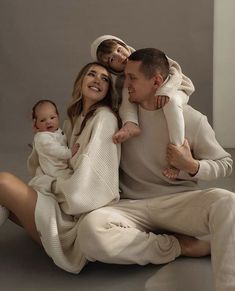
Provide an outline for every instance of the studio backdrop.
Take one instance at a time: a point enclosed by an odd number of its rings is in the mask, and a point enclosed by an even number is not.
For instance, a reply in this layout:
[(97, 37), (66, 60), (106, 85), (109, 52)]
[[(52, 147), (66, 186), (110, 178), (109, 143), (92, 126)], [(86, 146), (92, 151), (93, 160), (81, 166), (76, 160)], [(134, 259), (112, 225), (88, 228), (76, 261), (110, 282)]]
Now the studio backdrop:
[(146, 47), (155, 47), (161, 49), (171, 58), (179, 62), (185, 75), (191, 78), (197, 91), (190, 97), (190, 104), (208, 116), (208, 120), (212, 123), (213, 97), (212, 87), (213, 57), (213, 0), (179, 0), (175, 1), (171, 0), (160, 1), (156, 0), (121, 0), (117, 1), (107, 0), (0, 0), (0, 7), (0, 135), (0, 151), (15, 145), (24, 147), (31, 142), (32, 137), (31, 120), (31, 108), (35, 101), (42, 98), (50, 98), (57, 103), (62, 114), (61, 119), (65, 117), (66, 108), (71, 95), (73, 83), (78, 72), (83, 65), (91, 61), (90, 52), (90, 44), (98, 36), (105, 34), (112, 34), (121, 38), (136, 49)]

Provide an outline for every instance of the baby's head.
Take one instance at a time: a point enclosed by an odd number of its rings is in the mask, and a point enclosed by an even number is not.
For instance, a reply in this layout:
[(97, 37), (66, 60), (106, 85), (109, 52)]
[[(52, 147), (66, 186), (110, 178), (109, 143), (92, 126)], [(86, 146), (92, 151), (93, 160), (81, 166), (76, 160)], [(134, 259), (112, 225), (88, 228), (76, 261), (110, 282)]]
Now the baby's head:
[(120, 39), (110, 35), (106, 35), (98, 38), (92, 43), (91, 48), (91, 54), (94, 60), (96, 60), (110, 68), (113, 73), (122, 73), (124, 70), (127, 62), (127, 58), (128, 58), (132, 51), (132, 49), (128, 46)]
[(43, 131), (55, 132), (59, 127), (59, 115), (58, 110), (56, 105), (53, 101), (49, 100), (40, 100), (33, 106), (32, 111), (32, 118), (34, 123), (34, 127), (37, 132), (45, 132)]

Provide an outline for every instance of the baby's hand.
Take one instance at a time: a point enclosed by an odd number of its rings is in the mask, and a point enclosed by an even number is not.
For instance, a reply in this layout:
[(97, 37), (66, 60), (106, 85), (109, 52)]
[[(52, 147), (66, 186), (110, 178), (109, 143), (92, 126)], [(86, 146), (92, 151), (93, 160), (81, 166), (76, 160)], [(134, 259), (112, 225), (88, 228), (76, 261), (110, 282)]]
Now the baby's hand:
[(166, 105), (169, 101), (171, 99), (167, 96), (162, 96), (158, 95), (156, 96), (155, 97), (154, 102), (157, 110), (158, 109), (159, 109)]
[(139, 135), (141, 131), (138, 125), (132, 122), (126, 122), (120, 130), (113, 135), (113, 141), (115, 144), (124, 142), (125, 141), (132, 137), (138, 136)]
[(77, 153), (80, 147), (80, 144), (79, 143), (75, 143), (71, 149), (72, 155), (72, 157)]

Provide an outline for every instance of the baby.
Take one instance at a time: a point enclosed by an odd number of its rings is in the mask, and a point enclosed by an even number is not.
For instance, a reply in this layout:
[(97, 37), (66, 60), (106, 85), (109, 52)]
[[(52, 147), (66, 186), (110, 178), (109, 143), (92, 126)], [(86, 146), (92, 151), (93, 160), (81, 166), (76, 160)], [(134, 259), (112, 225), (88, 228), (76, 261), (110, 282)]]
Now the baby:
[(69, 177), (71, 174), (71, 170), (68, 165), (68, 160), (79, 150), (79, 145), (77, 144), (70, 150), (67, 145), (67, 139), (64, 133), (59, 127), (59, 113), (56, 104), (50, 100), (39, 100), (33, 107), (32, 111), (33, 127), (34, 132), (35, 132), (32, 152), (28, 160), (28, 167), (30, 171), (34, 168), (32, 164), (31, 156), (37, 155), (39, 165), (34, 173), (32, 173), (34, 176), (29, 183), (35, 190), (51, 193), (51, 184), (58, 176)]

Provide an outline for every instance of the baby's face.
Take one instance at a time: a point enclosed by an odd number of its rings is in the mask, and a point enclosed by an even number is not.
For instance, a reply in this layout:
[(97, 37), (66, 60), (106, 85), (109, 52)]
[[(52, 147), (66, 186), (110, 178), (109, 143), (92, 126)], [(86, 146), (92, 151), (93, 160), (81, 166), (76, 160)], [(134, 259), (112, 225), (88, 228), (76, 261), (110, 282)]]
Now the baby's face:
[(40, 105), (39, 105), (35, 112), (36, 117), (35, 124), (37, 131), (42, 132), (47, 131), (51, 132), (55, 132), (59, 127), (59, 118), (55, 108), (52, 103), (44, 103)]
[(123, 46), (119, 44), (117, 44), (113, 52), (109, 54), (104, 55), (103, 60), (113, 71), (118, 72), (123, 72), (124, 70), (130, 54), (130, 51)]

